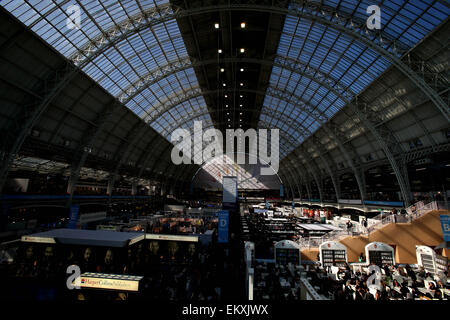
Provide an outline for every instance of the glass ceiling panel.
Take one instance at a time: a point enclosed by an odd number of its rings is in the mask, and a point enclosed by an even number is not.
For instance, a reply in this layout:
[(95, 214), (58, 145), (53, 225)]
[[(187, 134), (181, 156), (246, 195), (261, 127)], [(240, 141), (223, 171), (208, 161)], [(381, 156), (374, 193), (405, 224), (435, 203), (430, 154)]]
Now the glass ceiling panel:
[[(138, 93), (126, 100), (126, 106), (140, 117), (146, 120), (160, 132), (165, 132), (166, 139), (168, 130), (161, 129), (161, 121), (157, 125), (153, 118), (161, 116), (161, 106), (171, 105), (176, 106), (172, 101), (177, 94), (199, 86), (194, 70), (191, 68), (168, 76), (140, 91), (137, 84), (160, 69), (175, 61), (189, 58), (176, 21), (172, 19), (141, 30), (122, 40), (115, 43), (102, 53), (86, 64), (81, 66), (83, 71), (115, 97), (119, 97), (127, 90), (131, 88)], [(157, 6), (166, 6), (170, 1), (106, 0), (94, 0), (72, 1), (53, 0), (13, 1), (1, 1), (2, 6), (9, 11), (57, 50), (69, 59), (73, 59), (78, 51), (87, 52), (82, 50), (95, 39), (108, 31), (119, 26), (132, 17), (141, 16), (145, 12)], [(72, 5), (79, 6), (81, 13), (80, 29), (68, 29), (67, 20), (71, 13), (68, 9)], [(197, 111), (207, 113), (205, 101), (196, 104)], [(191, 117), (190, 113), (186, 111), (179, 113), (179, 117)], [(166, 117), (164, 124), (170, 123), (173, 129), (172, 117)]]
[[(285, 155), (300, 144), (320, 127), (315, 119), (295, 105), (298, 98), (308, 102), (317, 111), (330, 118), (345, 106), (346, 102), (327, 88), (317, 77), (318, 73), (327, 76), (333, 83), (341, 85), (353, 96), (361, 92), (391, 65), (389, 61), (370, 48), (334, 28), (302, 18), (287, 15), (277, 51), (278, 55), (299, 61), (297, 72), (274, 66), (269, 80), (272, 87), (276, 87), (284, 93), (293, 95), (289, 101), (281, 101), (267, 94), (262, 108), (259, 125), (269, 128), (278, 127), (291, 135), (291, 142), (280, 152)], [(416, 44), (450, 15), (450, 9), (437, 1), (408, 1), (393, 0), (382, 2), (381, 7), (382, 32), (388, 40), (394, 40), (411, 49)], [(360, 21), (365, 23), (368, 17), (365, 9), (374, 2), (369, 0), (356, 1), (346, 0), (317, 0), (311, 2), (336, 10), (343, 16), (352, 16), (355, 22)], [(287, 116), (290, 120), (284, 121), (277, 113)], [(293, 135), (292, 133), (301, 130), (303, 135)], [(292, 109), (299, 109), (295, 113)]]

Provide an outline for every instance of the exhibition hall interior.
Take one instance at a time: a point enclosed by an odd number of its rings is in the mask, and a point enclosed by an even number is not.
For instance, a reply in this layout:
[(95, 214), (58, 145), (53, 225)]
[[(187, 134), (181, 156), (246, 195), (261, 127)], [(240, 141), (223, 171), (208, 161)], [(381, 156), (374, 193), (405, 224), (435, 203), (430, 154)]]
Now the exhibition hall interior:
[(229, 301), (267, 305), (293, 302), (300, 307), (305, 301), (358, 303), (433, 300), (444, 301), (450, 298), (449, 270), (450, 240), (450, 48), (450, 3), (446, 0), (260, 0), (114, 0), (4, 0), (0, 2), (0, 260), (1, 301), (125, 301), (193, 303), (219, 303)]

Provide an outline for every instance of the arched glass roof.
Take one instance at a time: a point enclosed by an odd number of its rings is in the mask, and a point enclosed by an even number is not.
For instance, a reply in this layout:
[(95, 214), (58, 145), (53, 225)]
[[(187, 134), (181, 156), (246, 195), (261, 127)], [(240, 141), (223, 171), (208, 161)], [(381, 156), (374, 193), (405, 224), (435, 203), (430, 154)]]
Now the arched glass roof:
[[(179, 122), (202, 113), (205, 121), (210, 124), (211, 120), (203, 97), (194, 99), (177, 106), (174, 102), (174, 98), (181, 93), (199, 86), (194, 70), (190, 68), (168, 75), (147, 86), (142, 90), (136, 86), (142, 80), (175, 61), (189, 58), (175, 18), (154, 25), (119, 41), (87, 63), (81, 65), (83, 71), (114, 96), (119, 98), (126, 92), (134, 92), (125, 101), (126, 106), (144, 120), (167, 139), (174, 127), (187, 127), (187, 122), (182, 126)], [(44, 1), (6, 1), (1, 4), (52, 46), (72, 61), (77, 52), (103, 34), (133, 17), (142, 15), (155, 7), (167, 7), (168, 1), (138, 1), (134, 0), (124, 1), (63, 1), (48, 0)], [(78, 5), (81, 11), (80, 29), (69, 29), (66, 23), (71, 12), (67, 9), (72, 5)], [(168, 106), (176, 106), (175, 110), (167, 110)], [(153, 18), (157, 17), (157, 12)]]
[[(332, 27), (300, 17), (287, 15), (277, 51), (277, 55), (297, 61), (298, 69), (295, 73), (290, 68), (274, 67), (269, 80), (270, 86), (275, 87), (292, 96), (288, 102), (266, 94), (261, 114), (259, 125), (270, 128), (277, 127), (282, 131), (280, 144), (285, 146), (281, 151), (281, 159), (318, 129), (320, 125), (312, 115), (296, 107), (298, 97), (307, 102), (319, 112), (329, 119), (346, 105), (346, 101), (326, 87), (323, 79), (339, 85), (351, 96), (357, 95), (386, 70), (391, 64), (386, 58), (364, 44)], [(381, 21), (382, 31), (387, 40), (400, 44), (404, 51), (410, 49), (450, 15), (450, 9), (437, 1), (394, 1), (382, 1)], [(351, 16), (354, 21), (366, 21), (368, 15), (365, 10), (374, 3), (370, 1), (311, 1), (322, 5), (324, 9), (331, 8), (345, 16)], [(350, 28), (350, 19), (345, 26)], [(396, 56), (402, 56), (399, 49)], [(374, 37), (380, 36), (374, 33)]]
[[(73, 61), (88, 75), (166, 138), (178, 127), (192, 129), (193, 119), (204, 119), (204, 127), (213, 126), (205, 101), (200, 94), (195, 98), (179, 101), (178, 97), (193, 90), (201, 90), (193, 67), (179, 68), (171, 72), (166, 67), (181, 61), (191, 63), (175, 18), (164, 17), (160, 10), (171, 12), (169, 1), (107, 0), (100, 1), (96, 0), (71, 1), (67, 0), (2, 1), (1, 5), (62, 54)], [(264, 100), (258, 127), (280, 128), (280, 158), (284, 157), (321, 126), (314, 114), (321, 114), (328, 120), (347, 104), (348, 98), (357, 95), (392, 65), (388, 59), (356, 38), (349, 35), (333, 25), (303, 16), (287, 15), (277, 50), (277, 56), (296, 62), (296, 70), (278, 65), (272, 68), (269, 84), (290, 98), (283, 99), (267, 94)], [(367, 31), (367, 37), (380, 42), (381, 35), (388, 44), (385, 48), (399, 58), (427, 35), (450, 15), (449, 7), (437, 0), (418, 0), (412, 1), (386, 0), (380, 2), (382, 31)], [(369, 15), (366, 10), (374, 1), (330, 0), (314, 0), (306, 3), (312, 7), (308, 12), (327, 20), (342, 18), (341, 26), (353, 31), (355, 25), (364, 25)], [(80, 29), (69, 28), (66, 21), (73, 14), (67, 9), (75, 4), (81, 11)], [(124, 33), (145, 18), (156, 22), (129, 34)], [(347, 98), (337, 95), (343, 90), (331, 90), (337, 86), (346, 91)], [(304, 103), (308, 103), (308, 108), (299, 108), (299, 99)], [(321, 11), (333, 12), (333, 15), (321, 15)], [(109, 45), (104, 44), (111, 39), (117, 39)], [(291, 9), (302, 5), (291, 3)]]

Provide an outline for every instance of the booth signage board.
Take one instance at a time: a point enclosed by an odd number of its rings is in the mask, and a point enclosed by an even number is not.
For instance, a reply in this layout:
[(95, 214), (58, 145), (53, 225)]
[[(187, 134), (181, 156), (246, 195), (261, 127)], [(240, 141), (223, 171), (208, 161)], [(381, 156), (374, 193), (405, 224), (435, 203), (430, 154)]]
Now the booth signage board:
[(177, 241), (196, 242), (198, 242), (198, 237), (196, 236), (175, 235), (152, 234), (146, 234), (145, 237), (145, 239), (156, 240), (160, 240)]
[(443, 236), (445, 242), (450, 242), (450, 215), (442, 215), (441, 213), (440, 218), (442, 228)]
[(229, 219), (229, 212), (226, 210), (220, 210), (218, 214), (218, 242), (221, 243), (228, 243), (228, 239)]
[(27, 242), (40, 243), (44, 243), (55, 244), (56, 242), (54, 238), (50, 237), (45, 237), (27, 236), (22, 236), (21, 239), (22, 242)]
[(97, 225), (96, 228), (96, 230), (113, 231), (119, 231), (120, 227), (119, 226), (111, 225)]
[(362, 204), (362, 201), (361, 200), (351, 199), (340, 199), (339, 198), (338, 203), (349, 204)]
[(91, 222), (104, 220), (106, 217), (106, 211), (102, 211), (102, 212), (89, 213), (80, 215), (80, 219), (79, 220), (80, 224), (83, 224)]
[(185, 206), (183, 205), (164, 205), (164, 211), (168, 211), (179, 212), (183, 213), (185, 208)]
[(85, 273), (80, 276), (80, 286), (83, 288), (92, 288), (113, 290), (128, 291), (139, 291), (139, 281), (143, 278), (142, 276), (122, 275), (107, 274), (95, 273)]
[(224, 176), (223, 179), (223, 203), (236, 203), (237, 201), (238, 196), (237, 181), (237, 177), (231, 176)]

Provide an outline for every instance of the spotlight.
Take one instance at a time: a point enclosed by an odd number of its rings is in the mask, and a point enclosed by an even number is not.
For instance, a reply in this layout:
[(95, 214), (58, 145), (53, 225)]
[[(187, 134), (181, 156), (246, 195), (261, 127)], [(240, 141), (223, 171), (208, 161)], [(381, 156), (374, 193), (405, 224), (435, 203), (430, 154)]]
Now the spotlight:
[(242, 47), (240, 50), (241, 53), (244, 53), (245, 51), (244, 47), (243, 49)]
[(242, 29), (246, 27), (246, 23), (245, 22), (241, 22), (241, 27)]
[(224, 88), (226, 85), (226, 83), (223, 83)]
[(222, 49), (218, 49), (218, 52), (219, 54), (222, 53)]
[(241, 68), (240, 71), (243, 72), (244, 70), (244, 68)]
[(215, 29), (219, 29), (219, 23), (215, 23), (215, 26), (214, 24)]
[(224, 72), (224, 68), (221, 68), (220, 71), (223, 72)]
[(240, 82), (240, 86), (243, 86), (245, 84), (241, 83)]

